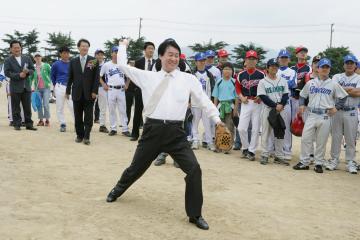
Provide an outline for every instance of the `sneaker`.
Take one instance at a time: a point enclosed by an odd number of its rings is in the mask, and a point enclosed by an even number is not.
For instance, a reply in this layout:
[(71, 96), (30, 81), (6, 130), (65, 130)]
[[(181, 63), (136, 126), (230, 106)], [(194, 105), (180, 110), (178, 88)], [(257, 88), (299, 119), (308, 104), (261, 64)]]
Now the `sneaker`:
[(293, 167), (294, 170), (309, 170), (309, 166), (307, 166), (303, 164), (300, 162), (298, 163), (294, 166)]
[(326, 163), (325, 164), (325, 169), (329, 171), (333, 171), (336, 170), (337, 166), (336, 161), (337, 160), (331, 159)]
[(357, 174), (358, 167), (354, 161), (350, 161), (352, 162), (349, 162), (347, 167), (349, 168), (347, 169), (349, 173), (353, 174)]
[(282, 158), (281, 158), (275, 156), (274, 161), (274, 163), (283, 165), (288, 166), (290, 165), (290, 163)]
[(211, 151), (215, 151), (216, 149), (214, 145), (215, 144), (210, 143), (212, 144), (208, 144), (207, 149)]
[(247, 156), (248, 160), (253, 161), (255, 160), (255, 154), (249, 151), (248, 152)]
[(112, 129), (108, 135), (111, 136), (113, 136), (117, 134), (117, 131), (113, 130)]
[(234, 148), (232, 149), (236, 151), (241, 150), (241, 148), (239, 144), (235, 144)]
[(268, 157), (264, 156), (261, 156), (260, 163), (260, 164), (265, 165), (268, 163)]
[(108, 133), (109, 133), (108, 128), (107, 130), (106, 126), (100, 126), (99, 128), (99, 132)]
[[(159, 166), (165, 164), (166, 162), (166, 156), (168, 156), (164, 153), (160, 153), (157, 157), (154, 163), (155, 166)], [(175, 164), (175, 161), (174, 162)]]
[(199, 146), (198, 142), (194, 141), (191, 146), (191, 149), (196, 150), (200, 149), (199, 148)]
[(131, 133), (128, 131), (124, 131), (126, 132), (122, 132), (122, 136), (123, 135), (127, 137), (131, 137)]
[(60, 127), (60, 132), (66, 132), (66, 125), (65, 124), (61, 124)]
[(49, 120), (46, 120), (45, 122), (45, 126), (48, 127), (50, 126), (50, 124)]
[(38, 121), (37, 126), (44, 126), (44, 124), (43, 120), (39, 120), (39, 123)]
[(242, 152), (242, 154), (241, 158), (247, 158), (248, 150), (246, 149), (245, 148)]
[(202, 142), (202, 146), (203, 148), (207, 148), (208, 146), (207, 142)]
[(310, 156), (310, 165), (314, 164), (314, 154), (310, 154), (309, 158)]
[(319, 173), (323, 173), (323, 169), (321, 165), (315, 165), (314, 170), (315, 172)]

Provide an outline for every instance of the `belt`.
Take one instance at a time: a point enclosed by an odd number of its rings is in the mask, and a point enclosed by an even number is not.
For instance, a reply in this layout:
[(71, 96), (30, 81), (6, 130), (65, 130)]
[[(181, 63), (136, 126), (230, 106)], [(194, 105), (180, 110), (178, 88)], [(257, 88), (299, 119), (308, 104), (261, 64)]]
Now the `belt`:
[(247, 99), (252, 100), (257, 100), (258, 99), (257, 96), (245, 96)]
[(326, 114), (327, 113), (327, 109), (323, 109), (309, 108), (308, 111), (312, 113), (319, 114), (319, 115)]
[(124, 85), (111, 86), (110, 84), (109, 88), (118, 89), (123, 89), (124, 87)]
[(146, 123), (159, 124), (164, 124), (177, 125), (181, 126), (183, 125), (183, 121), (173, 120), (166, 120), (160, 119), (146, 118)]
[(356, 109), (355, 107), (344, 107), (339, 110), (346, 111), (352, 111)]

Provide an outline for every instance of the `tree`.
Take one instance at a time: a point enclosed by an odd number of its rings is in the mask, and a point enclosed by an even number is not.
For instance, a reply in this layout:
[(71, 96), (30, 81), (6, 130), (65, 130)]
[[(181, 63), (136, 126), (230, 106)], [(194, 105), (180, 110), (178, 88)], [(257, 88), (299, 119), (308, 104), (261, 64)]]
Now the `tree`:
[(348, 47), (340, 46), (342, 47), (338, 47), (328, 48), (324, 51), (319, 54), (321, 57), (325, 57), (331, 60), (332, 65), (330, 73), (330, 76), (333, 76), (335, 74), (340, 73), (344, 71), (343, 65), (343, 57), (351, 53)]
[[(131, 60), (136, 60), (143, 56), (143, 47), (145, 42), (145, 38), (143, 37), (141, 37), (136, 40), (130, 39), (129, 40), (129, 45), (127, 49), (128, 57)], [(104, 44), (105, 48), (104, 53), (105, 51), (105, 56), (107, 59), (111, 59), (111, 48), (114, 46), (118, 46), (119, 41), (124, 39), (127, 37), (122, 36), (119, 38), (114, 38), (111, 40), (107, 40)]]
[(79, 53), (75, 50), (75, 41), (71, 36), (71, 31), (67, 34), (59, 32), (58, 33), (52, 32), (54, 33), (48, 33), (48, 39), (45, 41), (48, 45), (48, 47), (44, 47), (45, 51), (44, 61), (50, 63), (55, 62), (58, 58), (58, 49), (61, 47), (67, 46), (70, 50), (70, 54), (75, 55)]
[(251, 42), (247, 45), (243, 44), (239, 44), (238, 46), (234, 48), (233, 53), (234, 51), (234, 56), (231, 57), (236, 61), (235, 66), (235, 67), (239, 68), (243, 68), (244, 66), (244, 62), (246, 54), (247, 51), (252, 50), (256, 51), (258, 55), (259, 59), (258, 65), (261, 67), (265, 67), (266, 65), (263, 61), (267, 52), (266, 50), (259, 46), (257, 46), (253, 43)]
[(210, 39), (208, 43), (202, 42), (204, 43), (195, 43), (194, 45), (190, 45), (188, 46), (192, 51), (197, 52), (204, 52), (208, 50), (212, 50), (215, 51), (223, 48), (229, 45), (229, 44), (223, 41), (218, 42), (214, 43), (213, 44), (212, 39)]
[[(38, 39), (39, 35), (39, 31), (38, 33), (35, 28), (27, 33), (23, 33), (17, 30), (14, 30), (14, 34), (5, 34), (5, 38), (1, 40), (9, 45), (7, 46), (9, 46), (11, 41), (16, 40), (20, 41), (22, 46), (22, 50), (23, 54), (33, 55), (34, 53), (38, 51), (38, 45), (40, 42)], [(7, 48), (0, 49), (0, 61), (2, 61), (10, 54), (9, 47), (6, 47)]]

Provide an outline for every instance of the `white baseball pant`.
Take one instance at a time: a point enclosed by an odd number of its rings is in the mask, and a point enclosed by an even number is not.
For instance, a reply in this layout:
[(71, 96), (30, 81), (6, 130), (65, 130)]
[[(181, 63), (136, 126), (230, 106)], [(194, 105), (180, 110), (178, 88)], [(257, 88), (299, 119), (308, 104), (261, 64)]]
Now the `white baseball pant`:
[(199, 129), (198, 131), (199, 125), (201, 119), (203, 124), (204, 129), (205, 137), (202, 142), (206, 142), (208, 144), (212, 144), (213, 142), (213, 136), (211, 128), (211, 119), (208, 118), (205, 112), (205, 111), (200, 108), (194, 107), (192, 107), (191, 110), (193, 115), (192, 126), (192, 133), (193, 139), (191, 139), (195, 142), (200, 142), (200, 138)]
[(111, 130), (116, 131), (117, 131), (117, 110), (119, 114), (120, 123), (122, 127), (122, 132), (127, 132), (128, 130), (128, 124), (127, 126), (128, 119), (126, 113), (126, 103), (125, 92), (123, 88), (119, 89), (109, 88), (108, 93), (109, 118), (110, 122), (110, 126)]
[(67, 105), (69, 110), (72, 117), (72, 119), (74, 119), (73, 102), (70, 95), (68, 100), (66, 97), (66, 86), (58, 83), (55, 86), (54, 91), (56, 99), (56, 109), (58, 121), (59, 121), (61, 125), (66, 125), (65, 115), (64, 114), (64, 107), (65, 103)]
[(100, 112), (99, 114), (99, 118), (100, 126), (105, 126), (106, 124), (106, 113), (108, 105), (108, 95), (107, 91), (104, 90), (103, 87), (99, 87), (98, 92), (98, 103)]

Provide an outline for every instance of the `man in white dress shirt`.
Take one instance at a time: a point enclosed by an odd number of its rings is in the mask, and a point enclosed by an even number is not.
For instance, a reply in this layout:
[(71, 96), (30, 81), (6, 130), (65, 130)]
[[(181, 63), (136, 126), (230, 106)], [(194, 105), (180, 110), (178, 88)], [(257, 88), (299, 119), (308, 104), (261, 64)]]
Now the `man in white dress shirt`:
[(146, 71), (131, 67), (126, 64), (126, 50), (127, 40), (120, 42), (118, 53), (118, 62), (120, 70), (126, 74), (135, 84), (141, 88), (144, 105), (144, 114), (146, 118), (142, 135), (140, 139), (131, 164), (123, 173), (120, 179), (115, 186), (107, 196), (107, 202), (113, 202), (125, 192), (150, 166), (153, 160), (162, 152), (168, 153), (179, 165), (186, 175), (185, 206), (189, 221), (201, 229), (207, 230), (209, 227), (205, 220), (202, 218), (201, 211), (203, 201), (201, 171), (199, 164), (187, 141), (186, 134), (183, 127), (183, 123), (190, 95), (193, 101), (195, 101), (199, 107), (203, 108), (209, 117), (217, 124), (222, 124), (219, 116), (219, 112), (204, 92), (200, 83), (193, 75), (177, 70), (179, 62), (180, 48), (174, 39), (166, 39), (159, 47), (159, 52), (162, 65), (162, 70), (158, 72)]

